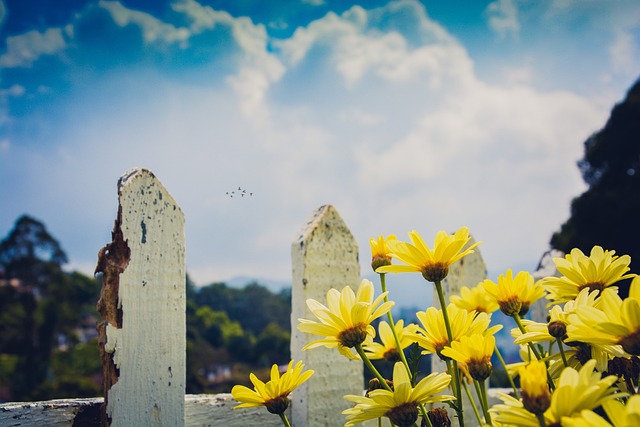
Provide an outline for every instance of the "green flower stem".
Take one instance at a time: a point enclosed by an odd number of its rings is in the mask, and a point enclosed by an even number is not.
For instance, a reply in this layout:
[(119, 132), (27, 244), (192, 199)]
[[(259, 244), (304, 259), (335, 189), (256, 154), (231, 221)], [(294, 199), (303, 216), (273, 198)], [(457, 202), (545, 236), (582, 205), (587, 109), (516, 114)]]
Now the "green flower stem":
[(560, 338), (556, 338), (559, 348), (560, 353), (565, 367), (567, 367), (569, 366), (567, 361), (563, 346), (562, 340)]
[(520, 396), (517, 387), (516, 387), (512, 377), (509, 374), (506, 363), (504, 359), (499, 350), (498, 346), (496, 344), (495, 348), (495, 352), (501, 364), (511, 386), (514, 392), (515, 397), (520, 400)]
[(536, 414), (536, 416), (538, 420), (540, 427), (546, 427), (546, 424), (544, 418), (544, 413), (538, 413), (540, 414)]
[(482, 417), (481, 416), (478, 410), (474, 400), (470, 392), (467, 384), (466, 381), (461, 381), (467, 396), (470, 402), (475, 415), (478, 421), (478, 425), (483, 425)]
[(282, 421), (284, 426), (287, 427), (291, 427), (291, 425), (289, 421), (284, 413), (279, 414), (279, 415)]
[[(397, 334), (394, 321), (390, 309), (387, 313), (387, 317), (394, 337), (399, 354), (404, 365), (410, 378), (413, 378), (409, 365), (403, 350), (401, 346), (399, 338)], [(386, 277), (385, 273), (380, 273), (379, 276), (380, 276), (381, 288), (383, 293), (386, 292)], [(388, 303), (388, 295), (384, 297), (384, 301)]]
[(489, 411), (489, 406), (487, 394), (486, 389), (486, 381), (479, 382), (474, 380), (478, 385), (482, 397), (481, 398), (484, 413), (485, 417), (485, 424), (491, 426), (493, 425), (492, 422)]
[[(518, 327), (523, 334), (527, 332), (526, 331), (521, 321), (520, 317), (517, 313), (512, 316)], [(529, 342), (528, 346), (534, 354), (537, 360), (540, 361), (542, 360), (542, 357), (537, 349), (533, 343)], [(550, 391), (553, 391), (555, 389), (555, 385), (547, 369), (547, 380), (549, 387)]]
[(380, 383), (381, 387), (382, 387), (389, 391), (392, 391), (390, 387), (382, 376), (373, 365), (362, 348), (362, 344), (358, 344), (354, 347), (371, 373), (377, 378)]
[[(527, 333), (521, 321), (520, 317), (517, 313), (512, 315), (512, 317), (516, 323), (518, 327), (522, 333), (523, 334)], [(527, 344), (534, 354), (537, 360), (541, 360), (541, 356), (536, 347), (530, 342)]]
[[(456, 399), (458, 403), (456, 406), (457, 410), (456, 410), (458, 418), (459, 424), (462, 427), (464, 426), (464, 420), (462, 400), (461, 385), (458, 368), (457, 361), (453, 360), (453, 374), (455, 386), (454, 390)], [(450, 322), (447, 309), (447, 305), (445, 299), (441, 281), (434, 282), (443, 314), (449, 345), (453, 342), (453, 339)]]

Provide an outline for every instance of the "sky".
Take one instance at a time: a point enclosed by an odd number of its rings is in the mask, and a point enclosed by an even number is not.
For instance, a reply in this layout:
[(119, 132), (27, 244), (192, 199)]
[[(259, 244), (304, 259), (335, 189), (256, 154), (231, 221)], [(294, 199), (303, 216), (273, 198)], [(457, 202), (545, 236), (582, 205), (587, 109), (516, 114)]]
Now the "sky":
[[(534, 271), (552, 235), (569, 216), (571, 199), (587, 189), (575, 164), (582, 157), (586, 138), (603, 127), (611, 110), (640, 75), (640, 3), (636, 1), (512, 0), (482, 1), (376, 0), (357, 2), (329, 0), (291, 0), (272, 2), (245, 0), (119, 0), (0, 0), (0, 239), (9, 233), (19, 215), (28, 214), (43, 222), (69, 255), (69, 268), (92, 274), (99, 249), (108, 242), (117, 210), (117, 179), (130, 167), (150, 168), (179, 203), (186, 216), (187, 271), (198, 285), (244, 276), (287, 282), (291, 277), (291, 245), (310, 214), (323, 204), (333, 204), (359, 243), (362, 276), (370, 274), (370, 237), (393, 234), (406, 241), (408, 232), (415, 229), (430, 243), (439, 229), (451, 232), (468, 225), (493, 279), (508, 269)], [(254, 195), (231, 198), (225, 194), (240, 187)]]

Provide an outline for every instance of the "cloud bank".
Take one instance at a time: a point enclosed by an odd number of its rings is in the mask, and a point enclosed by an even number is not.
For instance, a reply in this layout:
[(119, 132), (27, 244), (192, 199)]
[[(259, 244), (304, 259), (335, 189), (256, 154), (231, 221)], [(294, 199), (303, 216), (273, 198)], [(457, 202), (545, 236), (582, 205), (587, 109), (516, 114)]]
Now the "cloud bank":
[[(605, 122), (612, 101), (564, 90), (541, 89), (531, 84), (534, 65), (526, 70), (529, 77), (491, 83), (480, 78), (468, 49), (417, 1), (403, 0), (368, 10), (356, 5), (341, 13), (331, 12), (296, 29), (286, 38), (270, 37), (268, 26), (191, 0), (172, 2), (160, 13), (133, 10), (114, 0), (89, 5), (63, 26), (30, 31), (9, 37), (0, 59), (2, 66), (0, 171), (5, 204), (0, 229), (6, 235), (16, 217), (25, 211), (45, 221), (67, 250), (74, 265), (90, 272), (98, 249), (109, 240), (116, 207), (115, 183), (120, 174), (134, 165), (152, 169), (186, 211), (188, 272), (201, 284), (238, 275), (286, 279), (290, 276), (290, 246), (309, 213), (326, 202), (335, 206), (359, 242), (363, 273), (368, 275), (369, 237), (393, 233), (402, 238), (414, 228), (429, 241), (440, 228), (449, 231), (469, 225), (492, 274), (514, 269), (534, 269), (553, 231), (568, 217), (570, 199), (584, 190), (576, 165), (585, 139)], [(515, 1), (497, 1), (487, 7), (488, 26), (501, 37), (518, 35), (520, 29)], [(627, 73), (637, 57), (625, 64), (623, 53), (635, 49), (637, 39), (623, 34), (610, 44), (612, 63)], [(230, 198), (224, 193), (240, 186), (255, 194), (250, 198)]]

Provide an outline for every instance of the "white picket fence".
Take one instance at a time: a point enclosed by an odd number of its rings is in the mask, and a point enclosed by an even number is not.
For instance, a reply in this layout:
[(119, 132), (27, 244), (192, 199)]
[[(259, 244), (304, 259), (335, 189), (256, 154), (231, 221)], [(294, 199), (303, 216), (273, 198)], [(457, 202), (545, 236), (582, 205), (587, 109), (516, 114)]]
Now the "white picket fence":
[[(151, 171), (140, 168), (127, 171), (120, 179), (118, 187), (119, 207), (113, 233), (113, 241), (101, 251), (97, 269), (102, 275), (103, 288), (99, 308), (104, 322), (99, 330), (105, 379), (106, 406), (102, 398), (53, 400), (44, 402), (0, 403), (0, 426), (89, 426), (106, 425), (117, 426), (280, 426), (280, 419), (261, 408), (232, 411), (235, 403), (229, 394), (209, 395), (185, 395), (186, 356), (185, 307), (185, 251), (184, 218), (180, 207)], [(337, 352), (322, 348), (304, 352), (300, 349), (312, 338), (297, 331), (297, 318), (312, 318), (305, 303), (306, 298), (322, 300), (330, 287), (357, 286), (360, 280), (359, 250), (355, 239), (333, 205), (325, 205), (313, 211), (292, 244), (292, 330), (291, 349), (292, 359), (304, 361), (307, 368), (316, 370), (316, 374), (293, 393), (289, 416), (294, 426), (333, 427), (345, 424), (341, 411), (348, 406), (342, 395), (361, 393), (364, 381), (362, 364), (342, 357)], [(452, 267), (445, 284), (447, 295), (464, 285), (473, 286), (486, 278), (486, 269), (478, 249)], [(436, 364), (434, 368), (442, 371), (442, 367)]]

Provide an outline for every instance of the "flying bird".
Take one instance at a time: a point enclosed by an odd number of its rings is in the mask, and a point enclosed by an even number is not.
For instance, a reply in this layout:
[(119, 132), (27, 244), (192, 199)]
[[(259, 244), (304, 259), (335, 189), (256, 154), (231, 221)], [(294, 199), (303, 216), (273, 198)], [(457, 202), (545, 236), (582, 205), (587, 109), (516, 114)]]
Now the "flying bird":
[(247, 193), (247, 190), (242, 188), (240, 185), (237, 190), (236, 190), (229, 191), (225, 192), (226, 195), (232, 198), (233, 198), (233, 195), (235, 195), (236, 191), (242, 196), (240, 197), (244, 197), (244, 195), (248, 194), (249, 196), (253, 196), (254, 193), (253, 192), (249, 192)]

